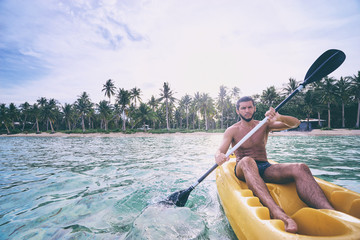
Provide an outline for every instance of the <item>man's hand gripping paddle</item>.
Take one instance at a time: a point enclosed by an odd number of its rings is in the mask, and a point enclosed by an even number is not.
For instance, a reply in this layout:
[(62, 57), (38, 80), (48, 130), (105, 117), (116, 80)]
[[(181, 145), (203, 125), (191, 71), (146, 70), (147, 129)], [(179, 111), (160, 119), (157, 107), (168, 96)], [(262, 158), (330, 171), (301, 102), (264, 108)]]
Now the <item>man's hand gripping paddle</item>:
[[(305, 86), (313, 82), (320, 80), (338, 68), (344, 61), (346, 57), (342, 51), (334, 49), (330, 49), (323, 53), (312, 65), (309, 69), (305, 76), (304, 80), (297, 89), (276, 107), (274, 111), (278, 111), (286, 103), (296, 94), (302, 90)], [(200, 183), (214, 170), (219, 166), (216, 163), (212, 168), (207, 171), (203, 176), (199, 178), (195, 184), (191, 185), (188, 189), (179, 191), (172, 194), (165, 200), (159, 203), (170, 205), (175, 205), (179, 207), (183, 207), (186, 203), (189, 196), (192, 190)], [(261, 122), (246, 135), (233, 147), (227, 152), (226, 157), (230, 156), (234, 151), (248, 139), (261, 127), (267, 122), (268, 118), (269, 117), (265, 117)]]

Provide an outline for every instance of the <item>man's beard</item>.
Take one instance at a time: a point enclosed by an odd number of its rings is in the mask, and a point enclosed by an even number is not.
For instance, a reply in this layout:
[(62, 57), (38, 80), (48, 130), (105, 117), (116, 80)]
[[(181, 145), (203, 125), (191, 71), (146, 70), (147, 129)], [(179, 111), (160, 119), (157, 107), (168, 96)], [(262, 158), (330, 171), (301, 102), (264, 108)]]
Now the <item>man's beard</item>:
[(254, 113), (250, 118), (246, 118), (241, 114), (239, 114), (241, 119), (246, 120), (244, 121), (249, 122), (253, 119)]

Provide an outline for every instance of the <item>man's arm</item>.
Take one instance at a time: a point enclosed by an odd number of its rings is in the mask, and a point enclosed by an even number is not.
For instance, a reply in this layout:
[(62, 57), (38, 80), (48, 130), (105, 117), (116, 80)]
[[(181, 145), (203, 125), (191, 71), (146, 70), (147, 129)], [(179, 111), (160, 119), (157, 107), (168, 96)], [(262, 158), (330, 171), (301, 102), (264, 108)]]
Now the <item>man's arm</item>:
[(223, 164), (225, 162), (229, 160), (229, 157), (226, 157), (226, 153), (232, 141), (232, 130), (234, 130), (230, 127), (224, 133), (222, 142), (219, 148), (215, 154), (215, 161), (219, 166)]
[(278, 131), (287, 129), (294, 128), (298, 127), (300, 125), (300, 121), (296, 118), (291, 116), (281, 115), (279, 113), (275, 112), (275, 108), (271, 108), (266, 112), (265, 116), (267, 116), (270, 120), (268, 127), (269, 130), (276, 130)]

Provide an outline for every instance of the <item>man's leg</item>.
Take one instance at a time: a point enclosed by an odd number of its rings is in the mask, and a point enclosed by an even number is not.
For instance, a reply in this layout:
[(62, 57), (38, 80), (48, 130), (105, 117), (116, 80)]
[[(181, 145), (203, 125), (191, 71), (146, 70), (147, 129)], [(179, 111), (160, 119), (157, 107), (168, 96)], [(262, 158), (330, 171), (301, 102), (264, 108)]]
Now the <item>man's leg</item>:
[(311, 207), (319, 209), (334, 209), (329, 202), (326, 197), (322, 190), (318, 184), (315, 180), (309, 168), (306, 164), (298, 163), (286, 163), (282, 164), (275, 164), (265, 170), (263, 178), (267, 182), (279, 183), (283, 183), (295, 181), (297, 191), (299, 196), (301, 200)]
[(254, 195), (258, 197), (264, 206), (268, 207), (271, 217), (273, 218), (282, 220), (285, 224), (285, 230), (288, 232), (297, 233), (297, 227), (296, 222), (289, 217), (275, 202), (271, 196), (263, 179), (260, 177), (256, 163), (253, 158), (247, 157), (243, 157), (238, 164), (236, 170), (236, 175), (240, 178), (244, 179), (248, 185), (249, 189), (253, 191)]

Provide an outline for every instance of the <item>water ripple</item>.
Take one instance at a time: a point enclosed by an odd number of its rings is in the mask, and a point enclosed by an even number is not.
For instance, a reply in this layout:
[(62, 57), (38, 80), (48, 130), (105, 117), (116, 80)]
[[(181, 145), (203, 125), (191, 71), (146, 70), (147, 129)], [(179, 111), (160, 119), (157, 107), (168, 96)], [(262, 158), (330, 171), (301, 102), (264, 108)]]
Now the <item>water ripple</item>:
[[(218, 199), (214, 173), (212, 174), (192, 192), (187, 204), (187, 208), (172, 208), (159, 211), (157, 203), (176, 191), (187, 188), (213, 165), (213, 154), (221, 142), (222, 135), (196, 136), (174, 136), (112, 138), (102, 137), (77, 138), (73, 137), (58, 137), (48, 138), (28, 137), (0, 138), (0, 239), (131, 239), (135, 237), (150, 239), (163, 231), (174, 238), (213, 239), (235, 239)], [(309, 165), (314, 175), (359, 192), (360, 170), (359, 164), (360, 154), (360, 136), (352, 137), (270, 137), (268, 144), (268, 157), (279, 162), (304, 162)], [(171, 221), (172, 217), (177, 216), (175, 221)]]

